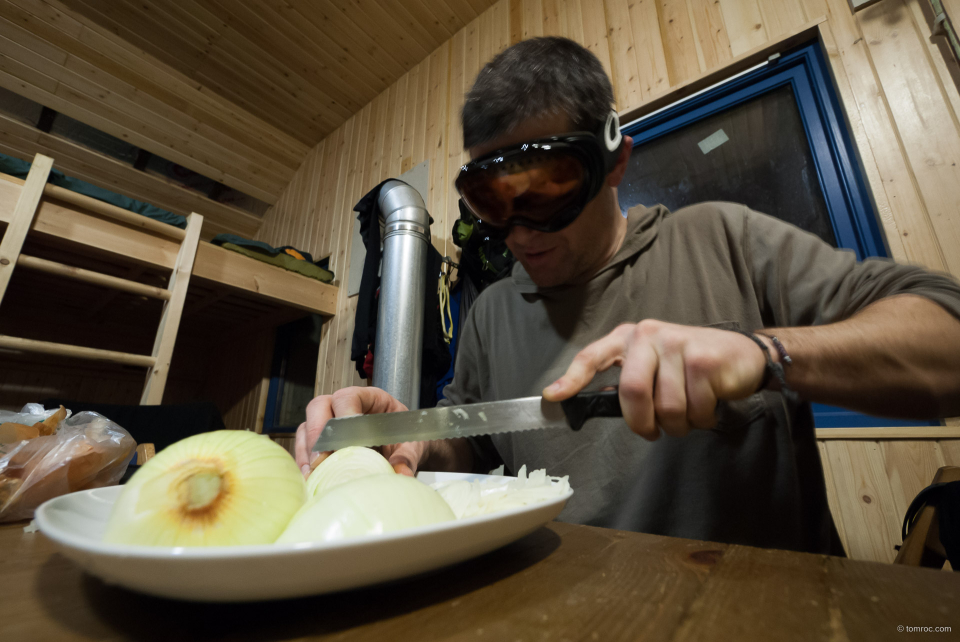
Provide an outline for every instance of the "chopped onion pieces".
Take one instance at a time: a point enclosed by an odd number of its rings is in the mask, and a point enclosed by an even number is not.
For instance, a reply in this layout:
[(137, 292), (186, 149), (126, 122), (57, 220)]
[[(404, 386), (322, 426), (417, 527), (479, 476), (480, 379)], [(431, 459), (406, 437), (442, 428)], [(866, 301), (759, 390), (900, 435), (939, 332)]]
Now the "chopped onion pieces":
[(437, 482), (432, 486), (450, 506), (457, 519), (488, 514), (536, 503), (562, 496), (571, 489), (567, 475), (561, 478), (547, 476), (545, 469), (535, 470), (528, 477), (525, 464), (519, 471), (517, 478), (500, 480)]

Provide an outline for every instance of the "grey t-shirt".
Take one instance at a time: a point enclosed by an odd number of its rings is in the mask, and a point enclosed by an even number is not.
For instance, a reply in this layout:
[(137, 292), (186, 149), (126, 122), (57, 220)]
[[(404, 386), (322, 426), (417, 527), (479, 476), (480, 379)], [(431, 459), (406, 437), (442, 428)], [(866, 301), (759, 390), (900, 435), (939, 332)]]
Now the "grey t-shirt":
[[(577, 351), (623, 324), (651, 318), (673, 323), (743, 330), (826, 324), (849, 317), (873, 301), (902, 292), (930, 297), (960, 319), (960, 286), (949, 277), (879, 259), (857, 262), (852, 252), (834, 249), (800, 229), (732, 203), (703, 203), (671, 213), (662, 207), (630, 209), (625, 243), (608, 265), (586, 284), (538, 288), (517, 263), (511, 277), (491, 286), (475, 301), (462, 332), (453, 382), (445, 388), (443, 405), (509, 399), (535, 395), (564, 373)], [(632, 433), (621, 419), (593, 419), (580, 431), (542, 430), (493, 436), (496, 452), (510, 470), (545, 468), (550, 475), (569, 475), (574, 495), (559, 518), (563, 521), (681, 537), (813, 552), (843, 554), (828, 508), (810, 405), (791, 401), (776, 392), (764, 391), (739, 402), (720, 404), (717, 429), (649, 442)], [(617, 384), (620, 370), (614, 368), (596, 377), (588, 391)]]

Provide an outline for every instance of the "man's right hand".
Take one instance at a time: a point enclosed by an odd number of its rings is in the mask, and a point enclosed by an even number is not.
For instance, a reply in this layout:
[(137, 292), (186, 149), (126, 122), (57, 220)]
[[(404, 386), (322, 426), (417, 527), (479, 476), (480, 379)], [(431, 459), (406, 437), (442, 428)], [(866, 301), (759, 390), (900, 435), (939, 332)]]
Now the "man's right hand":
[[(325, 395), (314, 398), (308, 405), (306, 411), (306, 421), (299, 426), (296, 435), (296, 462), (305, 477), (331, 453), (320, 453), (312, 452), (312, 448), (328, 420), (334, 417), (341, 417), (370, 414), (406, 411), (406, 406), (381, 389), (370, 387), (352, 387), (339, 390), (332, 395)], [(421, 462), (426, 460), (430, 450), (430, 442), (411, 442), (381, 447), (380, 451), (389, 461), (397, 473), (413, 476)]]

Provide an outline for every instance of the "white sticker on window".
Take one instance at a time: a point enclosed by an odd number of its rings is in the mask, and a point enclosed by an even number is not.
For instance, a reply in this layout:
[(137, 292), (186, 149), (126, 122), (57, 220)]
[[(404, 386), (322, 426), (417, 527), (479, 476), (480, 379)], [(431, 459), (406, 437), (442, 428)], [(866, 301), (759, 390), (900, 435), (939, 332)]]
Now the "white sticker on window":
[(703, 154), (707, 154), (730, 140), (724, 131), (721, 129), (698, 143), (699, 146)]

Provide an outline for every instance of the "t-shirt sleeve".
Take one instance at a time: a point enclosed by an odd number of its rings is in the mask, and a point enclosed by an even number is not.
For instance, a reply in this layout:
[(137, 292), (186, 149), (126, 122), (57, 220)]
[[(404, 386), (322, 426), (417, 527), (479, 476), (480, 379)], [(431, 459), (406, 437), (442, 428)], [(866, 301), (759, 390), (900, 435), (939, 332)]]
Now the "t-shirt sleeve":
[(771, 314), (775, 325), (784, 327), (828, 324), (849, 318), (870, 304), (886, 297), (901, 294), (911, 294), (925, 297), (940, 305), (956, 318), (960, 319), (960, 283), (950, 275), (934, 272), (915, 266), (899, 264), (889, 259), (871, 258), (858, 262), (853, 251), (833, 248), (818, 237), (772, 217), (744, 208), (742, 237), (744, 255), (748, 265), (761, 308)]
[[(488, 369), (483, 357), (483, 348), (476, 322), (476, 303), (468, 315), (459, 339), (452, 381), (443, 390), (444, 398), (437, 403), (438, 407), (475, 403), (483, 400), (482, 394), (484, 377), (489, 375)], [(474, 456), (473, 472), (485, 474), (504, 463), (489, 436), (468, 437)]]

